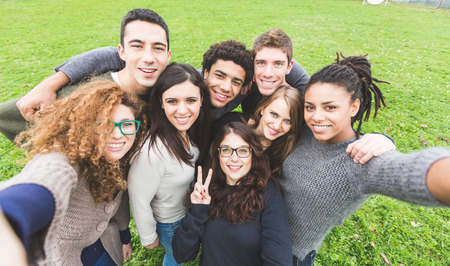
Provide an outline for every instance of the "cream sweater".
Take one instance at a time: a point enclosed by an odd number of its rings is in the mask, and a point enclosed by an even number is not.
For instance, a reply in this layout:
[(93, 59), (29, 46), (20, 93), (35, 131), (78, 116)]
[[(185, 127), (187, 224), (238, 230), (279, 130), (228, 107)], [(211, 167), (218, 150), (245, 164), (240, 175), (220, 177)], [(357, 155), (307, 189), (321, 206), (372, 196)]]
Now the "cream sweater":
[[(167, 149), (159, 139), (156, 144), (149, 149), (149, 140), (147, 140), (140, 152), (132, 159), (128, 177), (128, 188), (130, 199), (130, 204), (134, 220), (143, 246), (149, 245), (155, 241), (157, 237), (156, 228), (156, 222), (165, 223), (169, 223), (177, 221), (184, 217), (187, 209), (184, 203), (184, 199), (188, 194), (189, 184), (194, 180), (195, 168), (182, 162), (170, 155)], [(199, 149), (191, 144), (190, 152), (193, 156), (194, 163), (199, 155)]]

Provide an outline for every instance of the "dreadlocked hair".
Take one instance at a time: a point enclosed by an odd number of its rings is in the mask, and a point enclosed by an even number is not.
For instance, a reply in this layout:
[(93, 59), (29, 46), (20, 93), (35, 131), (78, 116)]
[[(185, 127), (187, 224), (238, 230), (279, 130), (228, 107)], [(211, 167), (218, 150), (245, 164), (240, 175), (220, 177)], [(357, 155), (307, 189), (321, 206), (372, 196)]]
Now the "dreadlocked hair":
[[(107, 138), (107, 134), (103, 134), (94, 136), (92, 129), (93, 122), (99, 118), (112, 119), (115, 109), (121, 104), (130, 108), (135, 116), (135, 119), (145, 123), (141, 113), (142, 104), (135, 96), (125, 92), (113, 81), (101, 79), (97, 79), (79, 87), (73, 94), (66, 98), (59, 99), (51, 106), (36, 113), (34, 122), (30, 128), (23, 132), (16, 138), (16, 142), (28, 153), (28, 159), (32, 159), (38, 153), (47, 154), (51, 152), (59, 152), (65, 154), (72, 165), (78, 166), (80, 176), (88, 185), (91, 193), (97, 203), (112, 201), (115, 193), (128, 187), (120, 162), (106, 158), (104, 154)], [(142, 132), (138, 132), (136, 136), (136, 143), (142, 138)], [(130, 156), (124, 156), (122, 162), (128, 162)]]
[(358, 126), (356, 132), (356, 137), (359, 138), (363, 121), (368, 121), (371, 113), (372, 105), (372, 100), (374, 100), (374, 113), (373, 118), (375, 118), (379, 109), (381, 108), (381, 104), (385, 107), (384, 97), (380, 89), (374, 82), (390, 84), (388, 82), (380, 80), (373, 77), (370, 69), (371, 65), (366, 58), (367, 54), (360, 56), (352, 56), (346, 57), (341, 54), (343, 53), (336, 53), (337, 55), (336, 62), (329, 65), (323, 68), (312, 76), (306, 85), (306, 90), (315, 83), (330, 83), (345, 88), (350, 95), (352, 101), (359, 99), (360, 101), (360, 107), (356, 115), (352, 117), (351, 124), (353, 128), (354, 123), (358, 121)]
[[(223, 217), (232, 224), (249, 222), (255, 219), (255, 214), (259, 212), (263, 209), (263, 197), (265, 188), (270, 179), (273, 180), (267, 156), (264, 152), (259, 138), (253, 130), (243, 122), (231, 122), (222, 127), (217, 137), (212, 144), (210, 149), (211, 167), (213, 170), (213, 174), (211, 182), (210, 194), (212, 199), (209, 213), (209, 217), (213, 219)], [(219, 160), (219, 153), (218, 149), (224, 138), (230, 134), (235, 134), (239, 136), (252, 148), (251, 159), (251, 167), (248, 173), (239, 179), (235, 185), (231, 188), (227, 185), (225, 173), (222, 171)]]

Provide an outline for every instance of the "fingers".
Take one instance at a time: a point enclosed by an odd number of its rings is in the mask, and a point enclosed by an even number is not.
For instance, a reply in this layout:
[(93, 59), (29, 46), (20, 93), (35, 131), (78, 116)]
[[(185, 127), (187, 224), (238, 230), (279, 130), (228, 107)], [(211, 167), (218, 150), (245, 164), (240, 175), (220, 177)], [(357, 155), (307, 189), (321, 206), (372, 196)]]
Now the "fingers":
[(198, 183), (201, 185), (203, 184), (202, 179), (202, 167), (200, 166), (198, 166), (198, 169), (197, 182)]
[(132, 243), (130, 242), (129, 244), (123, 245), (122, 246), (123, 262), (125, 261), (131, 256), (132, 252)]
[(29, 121), (33, 121), (35, 112), (37, 112), (33, 109), (28, 109), (24, 112), (21, 111), (22, 115), (23, 116), (25, 120)]
[(17, 107), (24, 118), (24, 119), (28, 121), (32, 121), (34, 119), (34, 115), (35, 113), (38, 109), (37, 107), (29, 106), (22, 102), (22, 100), (21, 98), (16, 104)]
[(380, 134), (366, 134), (360, 139), (348, 145), (346, 151), (353, 159), (355, 163), (359, 163), (364, 164), (374, 157), (378, 156), (385, 152), (392, 150), (395, 150), (395, 146), (393, 142), (388, 138), (384, 135)]
[(208, 172), (207, 179), (206, 177), (205, 184), (203, 185), (204, 189), (204, 192), (209, 195), (209, 186), (211, 181), (212, 175), (213, 170), (210, 168)]

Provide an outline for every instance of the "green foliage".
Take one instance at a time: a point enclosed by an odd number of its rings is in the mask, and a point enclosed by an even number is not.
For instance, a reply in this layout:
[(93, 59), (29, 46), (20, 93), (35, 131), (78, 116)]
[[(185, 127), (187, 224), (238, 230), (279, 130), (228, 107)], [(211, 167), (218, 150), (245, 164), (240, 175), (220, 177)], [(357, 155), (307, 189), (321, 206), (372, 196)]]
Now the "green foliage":
[[(363, 125), (363, 132), (383, 132), (394, 138), (399, 151), (407, 152), (422, 149), (424, 139), (428, 146), (441, 146), (449, 148), (450, 101), (449, 64), (450, 27), (449, 10), (436, 10), (429, 8), (390, 3), (386, 6), (361, 5), (361, 1), (330, 0), (242, 1), (177, 1), (173, 0), (159, 1), (138, 0), (130, 1), (71, 1), (31, 0), (25, 1), (8, 0), (0, 2), (0, 41), (2, 45), (0, 56), (0, 102), (21, 96), (53, 72), (52, 68), (77, 54), (99, 47), (118, 44), (120, 21), (128, 10), (138, 7), (153, 9), (164, 17), (170, 29), (172, 61), (188, 63), (200, 69), (203, 54), (213, 43), (229, 39), (237, 39), (251, 48), (254, 39), (269, 28), (278, 27), (290, 35), (294, 44), (294, 58), (311, 74), (333, 61), (338, 51), (346, 55), (369, 53), (375, 76), (392, 84), (380, 86), (386, 97), (387, 107), (381, 110), (376, 120), (372, 119)], [(381, 252), (395, 265), (450, 265), (450, 213), (448, 209), (433, 209), (415, 206), (376, 195), (341, 226), (334, 229), (320, 250), (316, 261), (316, 265), (384, 265)], [(0, 135), (0, 180), (6, 180), (21, 170), (24, 154)], [(141, 246), (133, 223), (132, 228), (134, 251), (126, 265), (161, 265), (164, 249), (147, 250)], [(197, 265), (197, 261), (186, 265)], [(412, 226), (411, 221), (418, 225)]]

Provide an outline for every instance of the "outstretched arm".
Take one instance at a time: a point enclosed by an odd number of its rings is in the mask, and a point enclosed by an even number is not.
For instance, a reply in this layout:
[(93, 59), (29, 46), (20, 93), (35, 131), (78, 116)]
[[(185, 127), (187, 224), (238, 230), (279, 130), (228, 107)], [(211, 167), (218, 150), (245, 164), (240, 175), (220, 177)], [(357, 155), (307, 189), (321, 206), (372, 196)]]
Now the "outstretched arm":
[(123, 69), (125, 66), (125, 62), (120, 58), (117, 47), (110, 46), (106, 47), (99, 48), (77, 55), (55, 68), (56, 71), (62, 71), (69, 77), (71, 84), (77, 83), (87, 77), (94, 75), (99, 75), (105, 73), (109, 71), (117, 71)]
[(94, 75), (102, 74), (110, 71), (123, 69), (125, 65), (124, 61), (120, 57), (117, 48), (110, 46), (96, 49), (77, 55), (54, 69), (58, 72), (44, 80), (31, 90), (22, 98), (16, 104), (22, 115), (27, 121), (32, 121), (34, 118), (34, 113), (39, 110), (54, 103), (57, 97), (57, 91), (69, 83), (73, 84), (78, 82), (89, 76)]
[(24, 246), (13, 230), (0, 208), (0, 233), (1, 237), (0, 246), (0, 257), (2, 258), (2, 262), (6, 265), (27, 265), (27, 258)]
[(428, 189), (433, 196), (438, 200), (445, 204), (450, 205), (450, 156), (437, 161), (433, 164), (432, 164), (427, 173), (426, 180), (426, 184)]

